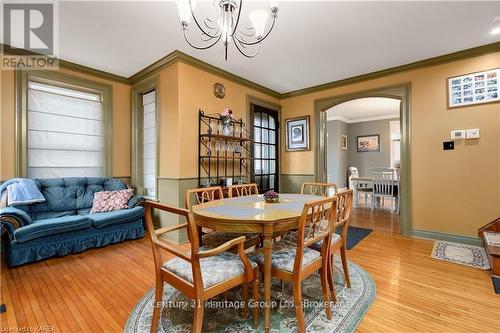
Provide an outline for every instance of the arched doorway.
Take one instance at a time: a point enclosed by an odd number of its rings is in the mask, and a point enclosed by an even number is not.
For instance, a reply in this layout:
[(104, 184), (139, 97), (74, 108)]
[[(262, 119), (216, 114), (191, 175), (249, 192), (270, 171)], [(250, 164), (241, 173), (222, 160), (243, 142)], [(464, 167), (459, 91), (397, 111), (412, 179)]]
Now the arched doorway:
[(369, 90), (327, 97), (315, 101), (315, 176), (318, 181), (327, 181), (326, 141), (326, 111), (345, 102), (357, 99), (371, 97), (397, 99), (401, 101), (400, 106), (400, 124), (401, 134), (400, 143), (401, 147), (400, 166), (400, 189), (401, 193), (400, 214), (400, 219), (401, 233), (405, 235), (411, 235), (412, 231), (411, 214), (411, 181), (410, 118), (410, 83), (406, 83), (395, 86), (385, 87)]

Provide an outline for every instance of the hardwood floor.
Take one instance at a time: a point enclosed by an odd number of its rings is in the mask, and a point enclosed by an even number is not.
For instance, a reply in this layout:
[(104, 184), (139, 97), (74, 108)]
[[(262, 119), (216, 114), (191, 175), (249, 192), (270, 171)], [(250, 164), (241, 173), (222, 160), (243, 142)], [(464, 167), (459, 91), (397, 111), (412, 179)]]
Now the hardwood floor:
[[(374, 228), (374, 232), (348, 253), (349, 259), (360, 265), (372, 275), (377, 287), (377, 297), (358, 328), (358, 332), (500, 332), (500, 295), (495, 295), (488, 272), (435, 260), (430, 257), (433, 241), (404, 237), (387, 231), (396, 218), (384, 212), (374, 212), (358, 209), (353, 216), (352, 225)], [(144, 238), (61, 258), (56, 258), (11, 269), (2, 262), (1, 281), (2, 303), (6, 304), (7, 312), (0, 315), (1, 329), (52, 326), (55, 332), (122, 332), (130, 312), (138, 301), (154, 283), (152, 255), (149, 240)]]

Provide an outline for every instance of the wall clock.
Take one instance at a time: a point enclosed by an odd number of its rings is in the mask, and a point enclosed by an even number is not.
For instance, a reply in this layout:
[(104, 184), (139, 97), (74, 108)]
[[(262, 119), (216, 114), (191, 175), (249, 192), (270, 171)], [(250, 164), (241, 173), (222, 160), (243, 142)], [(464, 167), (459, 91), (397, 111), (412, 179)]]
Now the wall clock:
[(225, 88), (223, 84), (217, 82), (217, 83), (214, 84), (214, 94), (217, 98), (221, 98), (222, 100), (225, 96), (225, 92), (226, 94)]

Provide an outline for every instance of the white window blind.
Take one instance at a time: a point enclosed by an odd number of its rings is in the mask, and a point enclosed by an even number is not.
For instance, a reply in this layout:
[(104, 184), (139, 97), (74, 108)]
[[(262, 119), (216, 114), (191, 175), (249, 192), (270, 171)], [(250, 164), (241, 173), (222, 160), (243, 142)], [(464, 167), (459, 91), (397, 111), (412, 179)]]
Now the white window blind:
[(27, 170), (29, 178), (44, 178), (78, 176), (100, 176), (104, 175), (103, 160), (103, 107), (100, 95), (31, 81), (28, 84), (27, 139)]
[(143, 95), (142, 140), (143, 141), (142, 148), (142, 172), (144, 191), (146, 196), (156, 198), (156, 123), (155, 100), (155, 91), (153, 91)]

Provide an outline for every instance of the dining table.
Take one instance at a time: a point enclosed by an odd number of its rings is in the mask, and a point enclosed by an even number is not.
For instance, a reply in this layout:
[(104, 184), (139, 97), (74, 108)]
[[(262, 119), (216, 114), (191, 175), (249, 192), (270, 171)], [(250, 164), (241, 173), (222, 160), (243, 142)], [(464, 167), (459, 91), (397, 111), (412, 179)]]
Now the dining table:
[(275, 236), (284, 232), (297, 229), (299, 220), (305, 203), (323, 198), (322, 196), (299, 194), (280, 194), (280, 202), (272, 203), (266, 202), (262, 195), (255, 195), (222, 199), (196, 205), (192, 207), (195, 222), (198, 226), (220, 231), (246, 234), (257, 233), (262, 236), (262, 244), (264, 259), (263, 265), (264, 285), (264, 332), (270, 332), (271, 279), (272, 248)]

